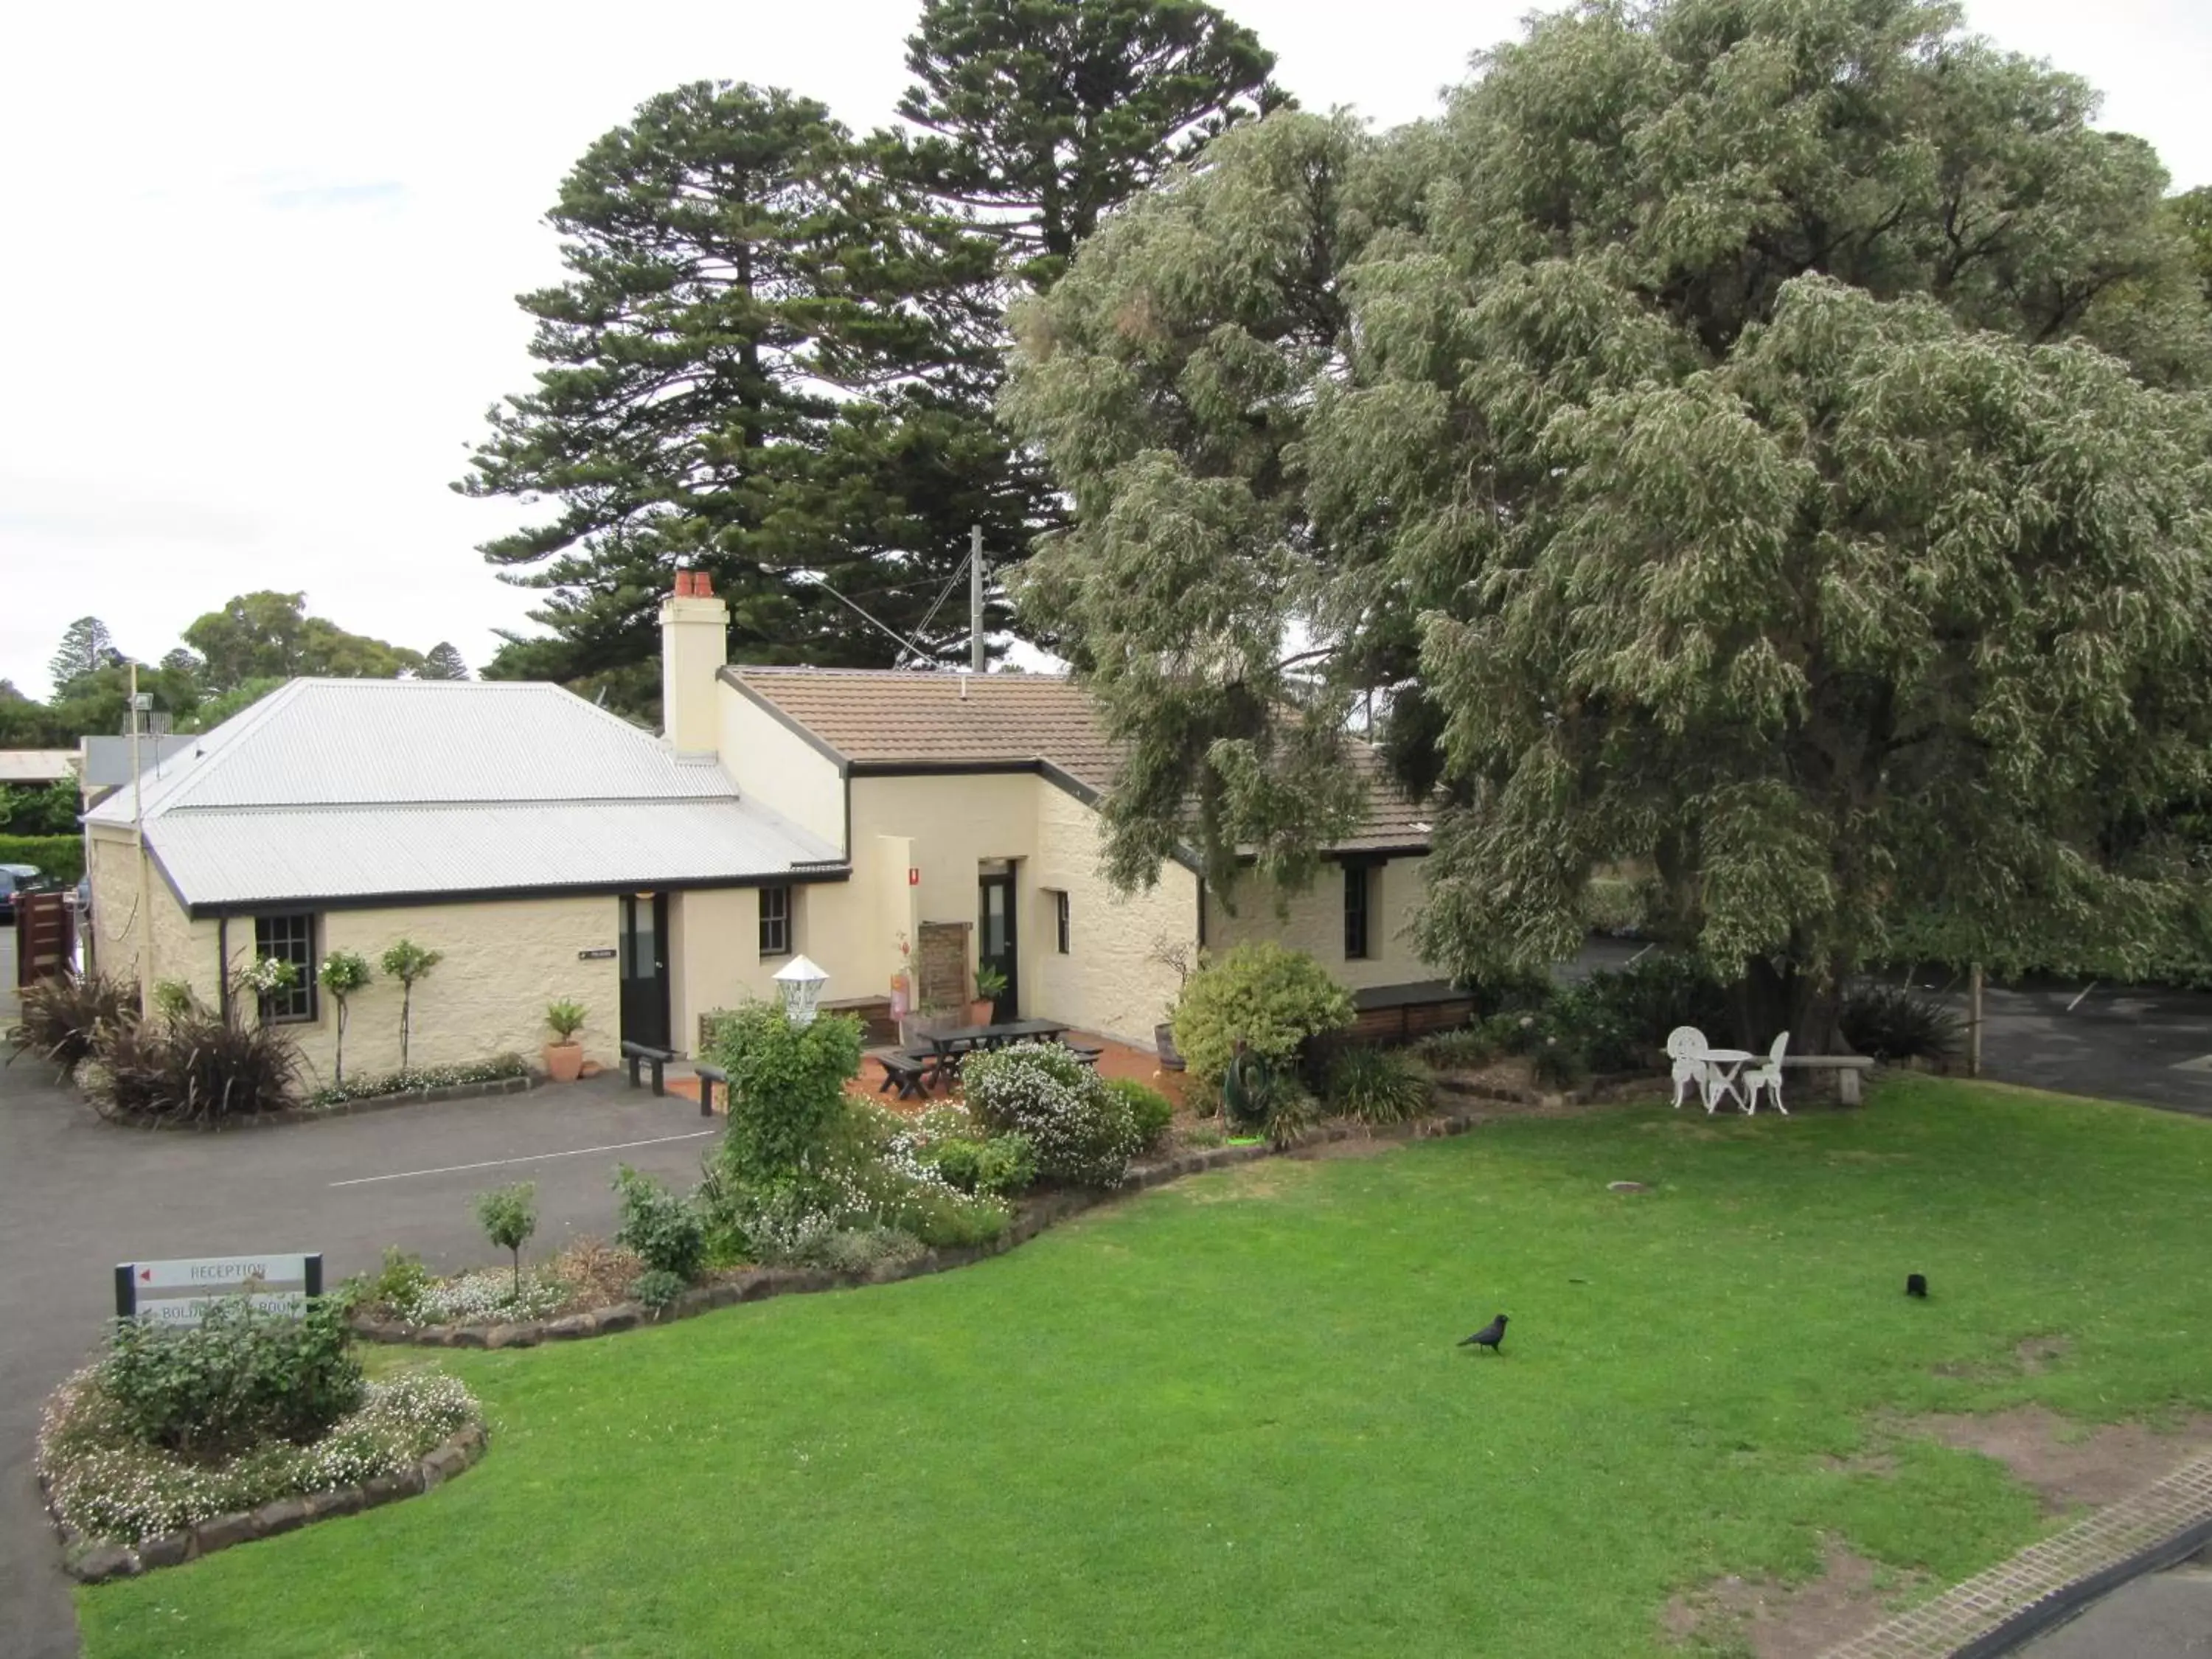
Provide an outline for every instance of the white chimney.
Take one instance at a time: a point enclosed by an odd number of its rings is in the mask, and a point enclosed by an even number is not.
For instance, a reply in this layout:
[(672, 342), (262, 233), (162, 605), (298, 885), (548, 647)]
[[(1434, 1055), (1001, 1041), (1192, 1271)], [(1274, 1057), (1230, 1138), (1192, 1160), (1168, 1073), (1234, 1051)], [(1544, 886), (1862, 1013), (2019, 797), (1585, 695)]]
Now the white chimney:
[(678, 753), (712, 754), (719, 749), (717, 674), (727, 659), (728, 607), (714, 592), (708, 572), (678, 571), (673, 593), (663, 599), (660, 610), (664, 737)]

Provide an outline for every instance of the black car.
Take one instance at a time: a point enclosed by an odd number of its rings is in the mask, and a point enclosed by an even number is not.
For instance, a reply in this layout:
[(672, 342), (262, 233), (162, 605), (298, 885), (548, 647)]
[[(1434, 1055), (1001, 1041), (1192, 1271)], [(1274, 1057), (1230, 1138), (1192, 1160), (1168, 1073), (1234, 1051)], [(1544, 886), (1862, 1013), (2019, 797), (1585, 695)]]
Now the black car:
[(57, 884), (33, 865), (17, 864), (0, 864), (0, 921), (13, 923), (16, 910), (17, 893), (52, 890)]

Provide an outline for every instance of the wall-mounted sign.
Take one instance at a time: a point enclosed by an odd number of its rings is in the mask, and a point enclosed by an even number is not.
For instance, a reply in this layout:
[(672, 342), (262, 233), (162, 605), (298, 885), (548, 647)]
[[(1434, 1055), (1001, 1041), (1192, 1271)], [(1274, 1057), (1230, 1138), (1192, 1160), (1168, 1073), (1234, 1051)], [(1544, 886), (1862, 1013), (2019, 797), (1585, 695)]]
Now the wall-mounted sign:
[(617, 956), (616, 947), (600, 947), (581, 950), (578, 953), (579, 960), (592, 960), (611, 959)]
[(115, 1268), (116, 1316), (174, 1326), (197, 1326), (210, 1305), (226, 1297), (248, 1296), (256, 1306), (297, 1316), (304, 1312), (307, 1298), (322, 1294), (322, 1256), (319, 1252), (120, 1263)]
[(908, 872), (908, 882), (909, 886), (918, 886), (920, 880), (920, 872), (918, 867), (909, 866)]

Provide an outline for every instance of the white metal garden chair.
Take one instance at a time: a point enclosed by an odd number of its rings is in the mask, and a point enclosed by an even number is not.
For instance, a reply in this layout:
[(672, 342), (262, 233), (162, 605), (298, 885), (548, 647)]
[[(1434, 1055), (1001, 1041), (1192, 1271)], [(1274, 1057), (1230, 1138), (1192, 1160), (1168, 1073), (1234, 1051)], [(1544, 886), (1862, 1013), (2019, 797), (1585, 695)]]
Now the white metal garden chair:
[(1666, 1039), (1665, 1050), (1670, 1060), (1674, 1090), (1674, 1105), (1677, 1109), (1682, 1105), (1686, 1090), (1696, 1089), (1701, 1100), (1706, 1096), (1707, 1067), (1702, 1056), (1709, 1045), (1702, 1032), (1690, 1026), (1676, 1027)]
[(1773, 1108), (1785, 1116), (1789, 1115), (1783, 1100), (1783, 1066), (1790, 1034), (1785, 1030), (1775, 1038), (1765, 1063), (1744, 1070), (1739, 1079), (1743, 1087), (1747, 1114), (1755, 1114), (1761, 1091), (1766, 1091)]

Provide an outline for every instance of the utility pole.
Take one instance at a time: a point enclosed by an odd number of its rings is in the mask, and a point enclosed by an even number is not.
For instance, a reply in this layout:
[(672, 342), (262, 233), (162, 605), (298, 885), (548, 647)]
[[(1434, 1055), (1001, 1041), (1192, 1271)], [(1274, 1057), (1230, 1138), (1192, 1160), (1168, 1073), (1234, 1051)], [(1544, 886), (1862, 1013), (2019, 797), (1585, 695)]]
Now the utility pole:
[(984, 563), (982, 528), (979, 524), (971, 526), (969, 567), (971, 626), (971, 667), (974, 673), (981, 674), (988, 671), (988, 648), (984, 629)]
[(134, 841), (137, 862), (137, 915), (140, 933), (138, 975), (142, 1015), (152, 1013), (152, 991), (156, 969), (153, 959), (154, 932), (150, 905), (150, 860), (144, 837), (143, 811), (143, 775), (140, 756), (139, 739), (143, 709), (150, 705), (150, 696), (143, 700), (138, 690), (137, 661), (130, 663), (130, 693), (128, 701), (131, 742), (130, 760), (132, 774)]

